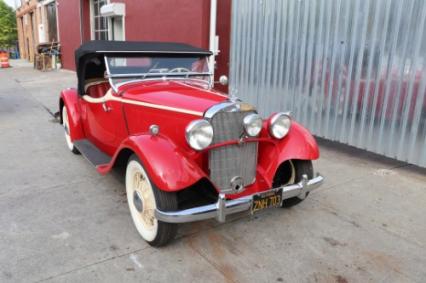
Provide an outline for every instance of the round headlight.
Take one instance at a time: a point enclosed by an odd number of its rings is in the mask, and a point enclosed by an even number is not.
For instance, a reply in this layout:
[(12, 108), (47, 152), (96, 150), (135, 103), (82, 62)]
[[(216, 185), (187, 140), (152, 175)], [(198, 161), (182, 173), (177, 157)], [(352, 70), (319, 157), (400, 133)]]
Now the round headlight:
[(287, 135), (291, 126), (291, 119), (289, 115), (285, 113), (277, 113), (272, 116), (270, 120), (269, 130), (271, 135), (277, 139), (281, 139)]
[(210, 123), (206, 120), (195, 120), (190, 123), (186, 128), (186, 139), (188, 143), (193, 149), (197, 150), (201, 150), (209, 146), (213, 139), (213, 129)]
[(246, 132), (248, 136), (254, 137), (258, 135), (260, 132), (262, 128), (262, 121), (261, 117), (258, 114), (252, 113), (244, 117), (243, 121), (245, 132)]

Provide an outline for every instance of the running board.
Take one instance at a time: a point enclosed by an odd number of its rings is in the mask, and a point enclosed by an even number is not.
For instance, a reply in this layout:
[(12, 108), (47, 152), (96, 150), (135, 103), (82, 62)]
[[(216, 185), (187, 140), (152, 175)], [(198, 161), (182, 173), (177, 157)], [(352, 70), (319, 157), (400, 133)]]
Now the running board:
[(107, 164), (111, 161), (112, 158), (103, 152), (87, 139), (82, 139), (80, 140), (74, 141), (74, 145), (85, 158), (92, 164), (96, 167)]

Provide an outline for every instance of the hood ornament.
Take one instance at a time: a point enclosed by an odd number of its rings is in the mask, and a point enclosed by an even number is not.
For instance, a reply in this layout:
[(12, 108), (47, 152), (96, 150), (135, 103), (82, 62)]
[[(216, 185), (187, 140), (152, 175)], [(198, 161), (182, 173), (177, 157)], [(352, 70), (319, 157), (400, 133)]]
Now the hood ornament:
[(235, 103), (236, 102), (240, 101), (238, 97), (237, 98), (238, 89), (237, 89), (233, 87), (229, 87), (229, 99), (230, 101)]

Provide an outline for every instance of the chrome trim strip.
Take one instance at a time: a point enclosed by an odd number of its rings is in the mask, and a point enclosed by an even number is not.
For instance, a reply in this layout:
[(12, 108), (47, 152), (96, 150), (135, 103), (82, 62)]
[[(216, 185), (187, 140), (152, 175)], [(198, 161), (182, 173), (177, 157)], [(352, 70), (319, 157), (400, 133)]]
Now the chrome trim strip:
[(253, 111), (257, 114), (255, 107), (250, 104), (238, 100), (232, 101), (229, 97), (227, 101), (216, 104), (211, 107), (205, 112), (204, 117), (207, 119), (212, 119), (214, 115), (218, 113), (219, 112), (226, 112), (247, 111)]
[(237, 111), (238, 109), (237, 103), (228, 101), (220, 103), (214, 105), (207, 110), (204, 115), (204, 117), (208, 119), (212, 119), (215, 114), (219, 112), (224, 111), (230, 112), (233, 111)]
[(182, 223), (198, 221), (216, 218), (217, 221), (222, 222), (226, 222), (226, 216), (237, 213), (247, 211), (251, 208), (253, 199), (253, 197), (262, 193), (276, 191), (282, 188), (282, 200), (288, 199), (294, 197), (299, 196), (302, 198), (308, 193), (318, 188), (324, 181), (324, 177), (319, 174), (315, 177), (309, 180), (305, 174), (301, 182), (295, 184), (282, 186), (282, 187), (275, 188), (251, 195), (232, 200), (226, 200), (224, 194), (219, 194), (218, 200), (215, 204), (211, 204), (178, 211), (163, 211), (156, 209), (155, 214), (156, 219), (168, 223)]

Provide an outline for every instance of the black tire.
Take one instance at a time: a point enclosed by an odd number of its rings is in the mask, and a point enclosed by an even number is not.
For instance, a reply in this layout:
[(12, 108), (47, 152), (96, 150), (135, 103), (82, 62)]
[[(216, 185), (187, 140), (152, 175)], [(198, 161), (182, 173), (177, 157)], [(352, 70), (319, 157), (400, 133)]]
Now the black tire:
[[(286, 184), (284, 180), (288, 180), (288, 176), (285, 175), (288, 174), (288, 170), (285, 170), (284, 166), (289, 166), (289, 164), (294, 167), (294, 183), (297, 183), (301, 181), (304, 174), (306, 174), (309, 179), (313, 178), (314, 174), (313, 168), (312, 161), (308, 160), (290, 160), (291, 163), (283, 163), (278, 169), (276, 174), (274, 178), (273, 187), (278, 187)], [(295, 197), (284, 200), (282, 204), (282, 208), (289, 208), (296, 205), (300, 203), (310, 194), (308, 192), (305, 197), (305, 198)]]
[[(154, 195), (155, 203), (157, 208), (163, 211), (174, 211), (178, 209), (178, 204), (177, 197), (176, 193), (165, 192), (157, 188), (155, 184), (151, 180), (144, 168), (143, 164), (135, 154), (134, 154), (129, 158), (126, 170), (126, 190), (129, 195), (129, 190), (127, 182), (129, 165), (132, 162), (136, 162), (142, 167), (151, 186)], [(158, 225), (157, 228), (157, 232), (154, 239), (148, 240), (144, 238), (137, 225), (133, 214), (135, 212), (130, 208), (132, 217), (136, 227), (142, 237), (148, 244), (154, 247), (159, 247), (163, 246), (167, 244), (174, 239), (177, 233), (178, 225), (171, 223), (167, 223), (157, 220)], [(134, 204), (130, 203), (128, 196), (129, 207)]]
[[(154, 247), (160, 247), (165, 245), (172, 241), (176, 237), (178, 229), (178, 224), (168, 223), (163, 222), (159, 220), (159, 229), (157, 237), (154, 241), (148, 243)], [(178, 204), (177, 197), (176, 193), (165, 192), (160, 190), (153, 184), (155, 197), (157, 204), (158, 208), (163, 211), (174, 211), (178, 210)]]

